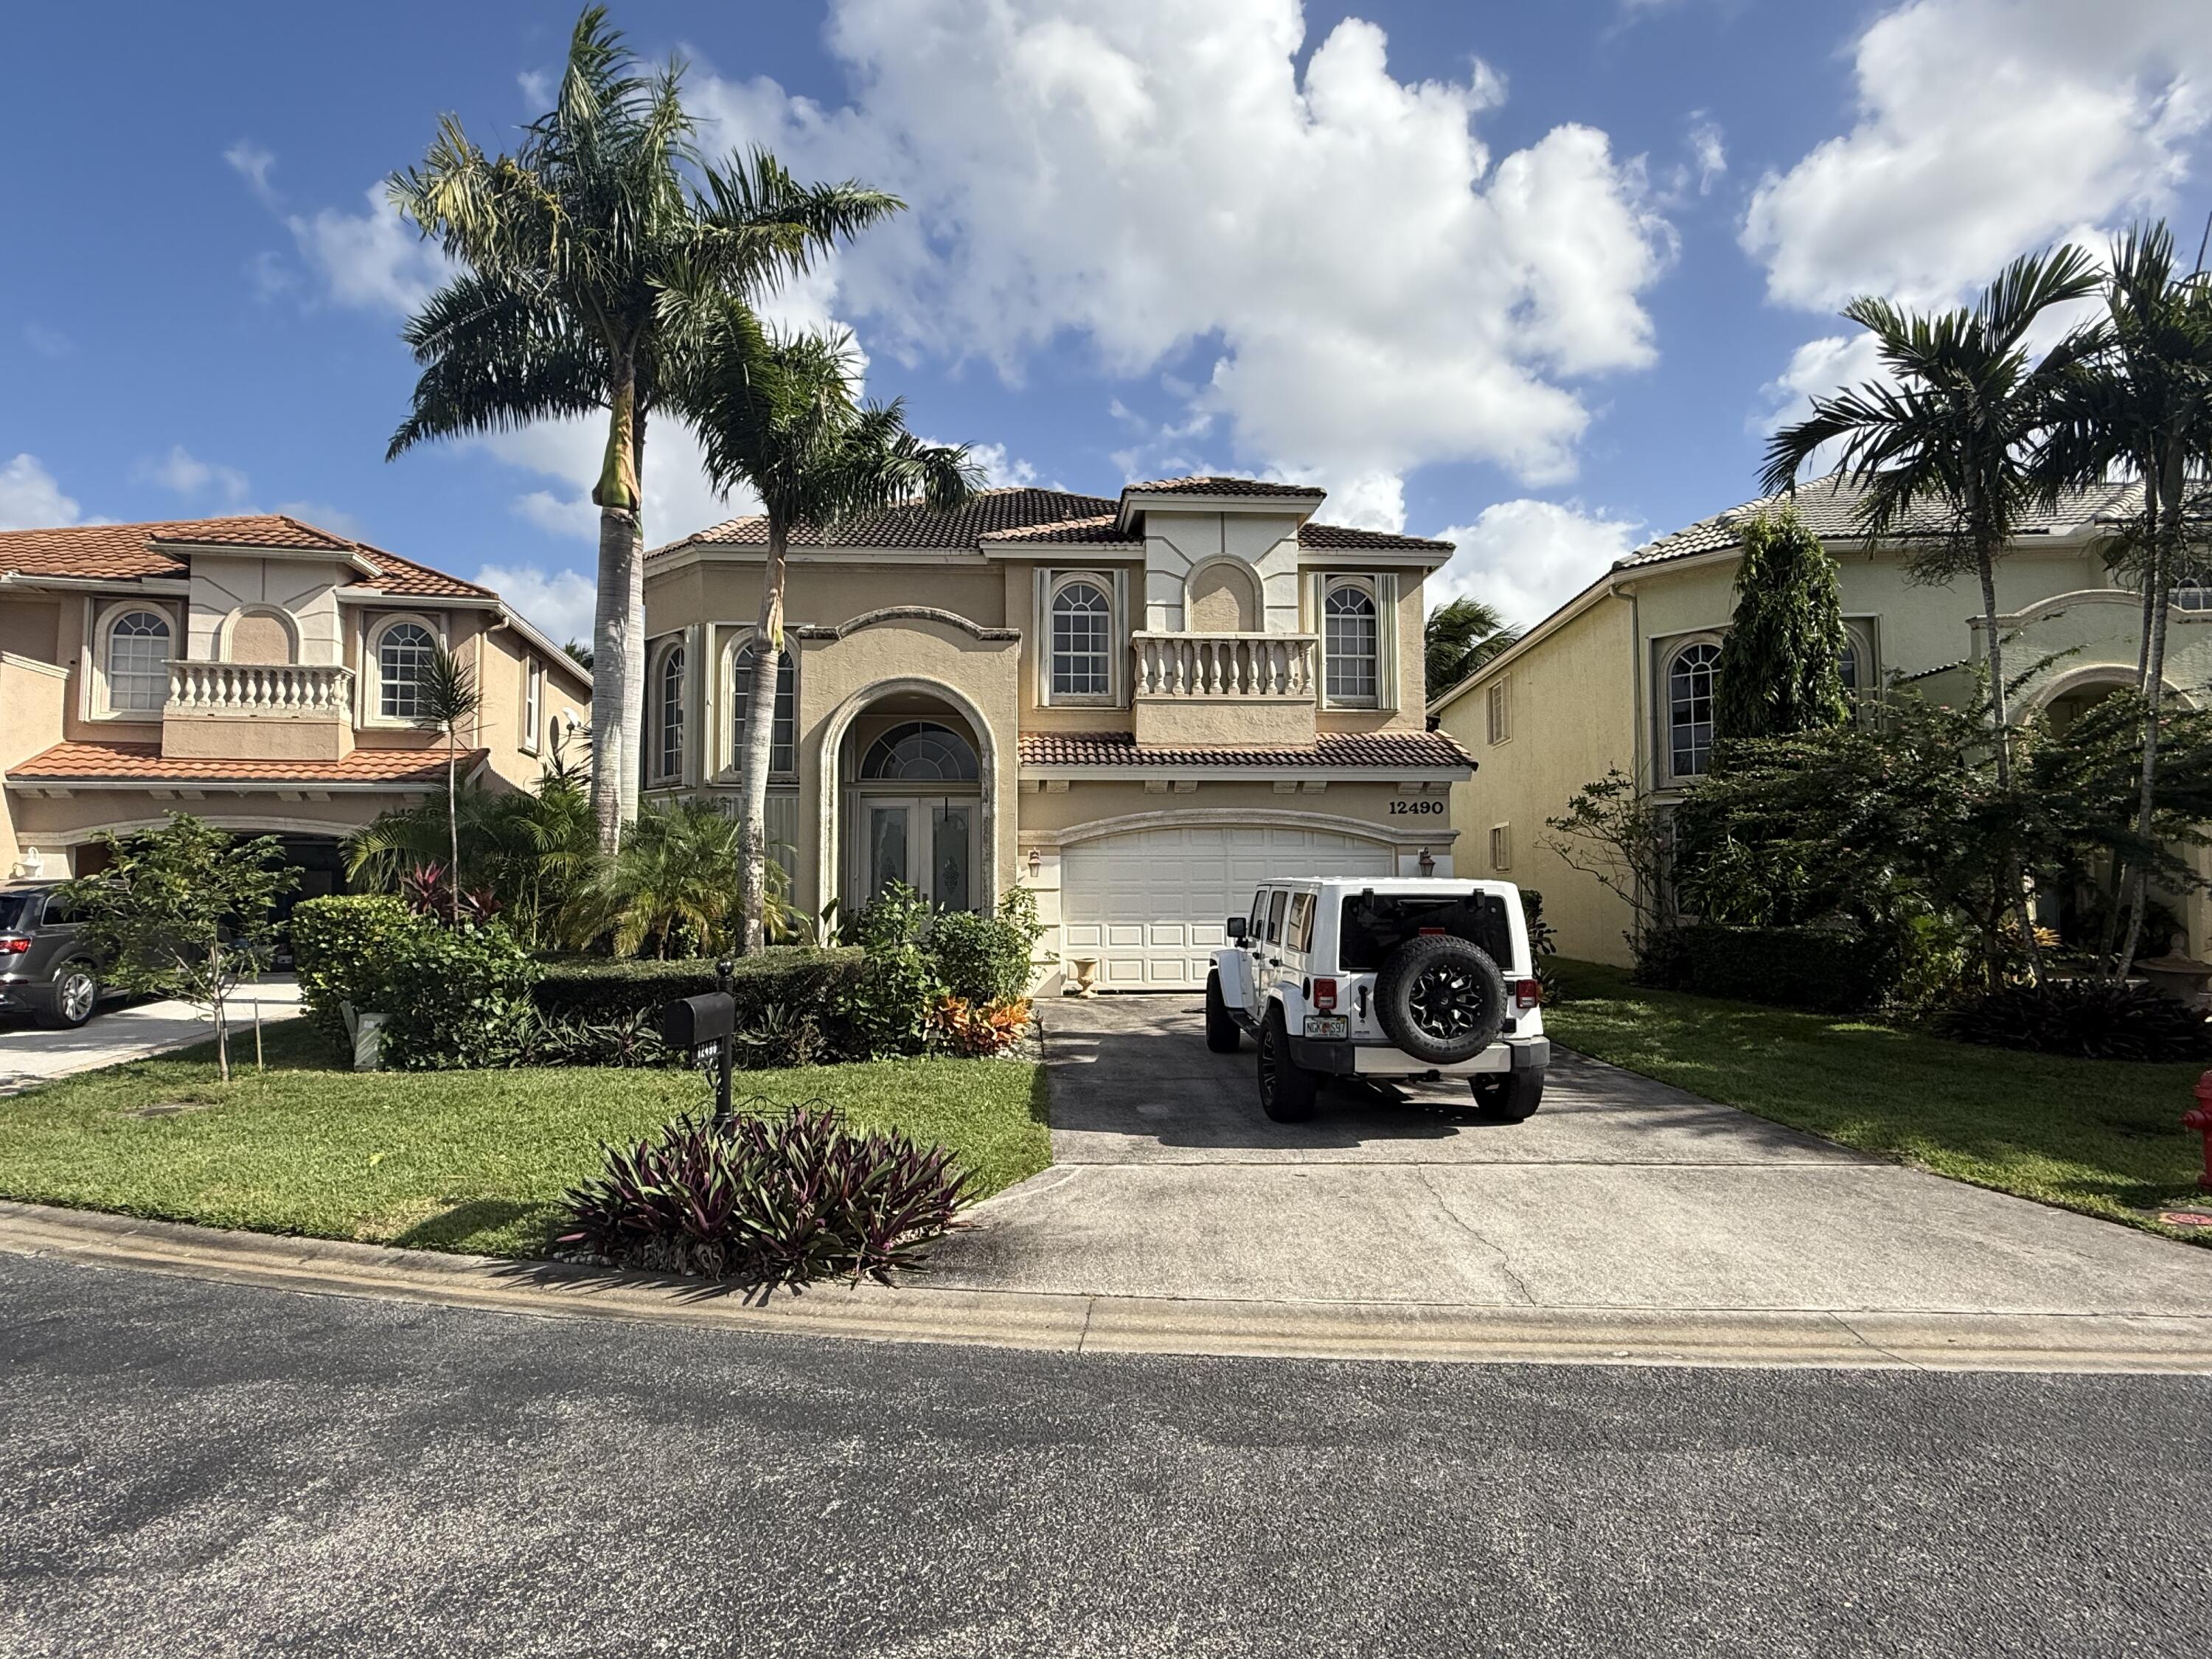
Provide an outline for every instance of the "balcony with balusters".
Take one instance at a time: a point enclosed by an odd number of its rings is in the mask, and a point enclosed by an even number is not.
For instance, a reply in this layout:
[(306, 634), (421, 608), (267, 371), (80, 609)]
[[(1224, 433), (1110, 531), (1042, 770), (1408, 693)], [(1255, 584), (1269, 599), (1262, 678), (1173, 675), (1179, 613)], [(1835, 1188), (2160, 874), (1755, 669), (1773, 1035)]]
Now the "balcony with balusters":
[(221, 758), (341, 759), (353, 749), (352, 672), (340, 664), (255, 664), (178, 659), (170, 662), (168, 700), (162, 713), (164, 752), (168, 755)]
[(1201, 633), (1139, 631), (1131, 636), (1133, 658), (1133, 700), (1135, 734), (1139, 744), (1249, 745), (1255, 744), (1311, 744), (1316, 735), (1317, 636), (1301, 633)]

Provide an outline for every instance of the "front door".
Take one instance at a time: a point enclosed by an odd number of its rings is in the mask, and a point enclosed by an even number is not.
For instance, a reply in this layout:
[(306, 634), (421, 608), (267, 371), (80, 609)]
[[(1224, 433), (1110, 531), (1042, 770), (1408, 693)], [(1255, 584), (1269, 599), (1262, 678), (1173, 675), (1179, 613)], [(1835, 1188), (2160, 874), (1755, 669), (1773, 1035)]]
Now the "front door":
[(867, 796), (860, 801), (861, 900), (871, 900), (895, 879), (914, 887), (937, 908), (969, 911), (976, 906), (975, 869), (978, 801), (973, 799), (922, 799)]

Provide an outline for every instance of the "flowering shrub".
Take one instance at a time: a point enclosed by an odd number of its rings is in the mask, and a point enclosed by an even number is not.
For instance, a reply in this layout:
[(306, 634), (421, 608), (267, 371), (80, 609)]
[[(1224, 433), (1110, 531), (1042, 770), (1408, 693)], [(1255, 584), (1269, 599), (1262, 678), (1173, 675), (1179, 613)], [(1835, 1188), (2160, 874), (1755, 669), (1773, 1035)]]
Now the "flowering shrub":
[(985, 1056), (1000, 1053), (1018, 1041), (1030, 1023), (1032, 1007), (1028, 998), (1018, 997), (981, 1003), (971, 1002), (957, 996), (946, 996), (935, 1006), (931, 1014), (931, 1047), (945, 1053), (965, 1057)]
[(781, 1111), (755, 1100), (726, 1119), (682, 1115), (650, 1139), (607, 1150), (605, 1173), (566, 1194), (572, 1224), (556, 1243), (625, 1267), (697, 1274), (763, 1285), (795, 1284), (833, 1276), (889, 1283), (893, 1270), (920, 1268), (932, 1243), (954, 1225), (971, 1178), (955, 1168), (950, 1150), (921, 1146), (899, 1131), (851, 1131), (840, 1113), (817, 1102)]

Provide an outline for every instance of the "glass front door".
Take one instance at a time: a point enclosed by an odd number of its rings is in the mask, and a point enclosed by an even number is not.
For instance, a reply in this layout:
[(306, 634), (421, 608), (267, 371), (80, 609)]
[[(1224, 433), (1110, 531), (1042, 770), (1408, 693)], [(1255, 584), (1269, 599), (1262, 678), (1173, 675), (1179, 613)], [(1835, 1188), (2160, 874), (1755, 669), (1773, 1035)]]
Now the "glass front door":
[(967, 911), (975, 905), (974, 868), (978, 803), (974, 800), (866, 798), (860, 803), (859, 902), (865, 904), (896, 879), (914, 887), (937, 908)]

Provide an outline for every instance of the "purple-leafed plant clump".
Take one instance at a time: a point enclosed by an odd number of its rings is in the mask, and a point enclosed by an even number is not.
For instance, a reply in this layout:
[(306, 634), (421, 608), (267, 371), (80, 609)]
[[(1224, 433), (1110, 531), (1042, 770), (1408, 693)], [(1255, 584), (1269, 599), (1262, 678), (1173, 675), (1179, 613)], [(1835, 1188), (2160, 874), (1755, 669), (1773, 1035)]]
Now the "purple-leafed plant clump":
[(920, 1268), (932, 1243), (954, 1225), (971, 1180), (944, 1147), (921, 1146), (900, 1131), (850, 1130), (840, 1112), (817, 1101), (782, 1110), (757, 1100), (742, 1104), (727, 1120), (685, 1115), (633, 1146), (608, 1146), (605, 1173), (566, 1194), (572, 1224), (556, 1243), (628, 1267), (781, 1285), (831, 1277), (890, 1279), (893, 1270)]

